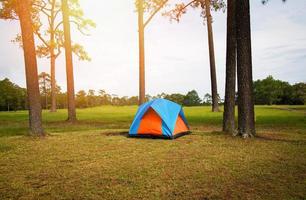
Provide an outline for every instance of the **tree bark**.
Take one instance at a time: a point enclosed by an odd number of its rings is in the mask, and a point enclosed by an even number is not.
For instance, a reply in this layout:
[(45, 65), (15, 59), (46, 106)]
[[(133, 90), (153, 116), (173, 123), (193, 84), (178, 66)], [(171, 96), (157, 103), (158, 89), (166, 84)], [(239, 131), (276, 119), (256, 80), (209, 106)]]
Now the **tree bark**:
[(55, 0), (52, 1), (51, 15), (50, 38), (50, 68), (51, 74), (50, 72), (51, 78), (51, 105), (50, 112), (56, 112), (56, 87), (55, 70), (55, 60), (56, 60), (54, 52), (55, 37), (54, 34), (54, 19), (55, 21), (54, 14)]
[(249, 0), (236, 0), (236, 11), (237, 33), (237, 64), (238, 86), (238, 132), (244, 137), (251, 137), (255, 135), (254, 107), (253, 94), (252, 66), (251, 40), (250, 19), (250, 13)]
[(144, 9), (143, 0), (139, 0), (138, 3), (138, 23), (139, 41), (139, 105), (143, 104), (145, 101), (145, 58), (144, 39), (144, 28), (143, 15)]
[(55, 59), (54, 50), (51, 50), (50, 66), (51, 70), (51, 107), (50, 112), (56, 112), (56, 88), (55, 71)]
[(208, 38), (209, 50), (210, 65), (211, 83), (212, 102), (212, 110), (213, 112), (217, 112), (219, 111), (218, 104), (218, 97), (217, 86), (216, 69), (215, 64), (214, 45), (213, 38), (212, 21), (212, 17), (210, 11), (210, 0), (205, 0), (205, 4), (207, 23)]
[(228, 0), (227, 9), (227, 38), (226, 61), (226, 72), (225, 95), (224, 109), (223, 118), (223, 131), (228, 133), (235, 134), (236, 130), (235, 129), (235, 96), (236, 74), (236, 37), (236, 23), (235, 14), (236, 16), (235, 9), (235, 0)]
[(21, 29), (23, 46), (24, 54), (25, 66), (27, 93), (29, 108), (29, 122), (30, 130), (31, 134), (38, 136), (44, 136), (44, 132), (42, 126), (41, 103), (40, 98), (38, 78), (37, 65), (34, 38), (31, 17), (30, 10), (32, 9), (28, 0), (17, 0), (17, 10), (19, 17)]
[(46, 80), (46, 73), (43, 78), (43, 83), (45, 98), (45, 109), (47, 109), (48, 102), (48, 98), (47, 100), (48, 97), (47, 95)]
[(69, 10), (67, 2), (67, 0), (62, 0), (62, 11), (63, 19), (64, 35), (65, 43), (64, 41), (65, 50), (66, 66), (67, 86), (68, 109), (68, 118), (67, 120), (72, 122), (77, 120), (76, 119), (75, 98), (74, 85), (73, 64), (72, 58), (71, 37), (70, 29), (69, 14)]

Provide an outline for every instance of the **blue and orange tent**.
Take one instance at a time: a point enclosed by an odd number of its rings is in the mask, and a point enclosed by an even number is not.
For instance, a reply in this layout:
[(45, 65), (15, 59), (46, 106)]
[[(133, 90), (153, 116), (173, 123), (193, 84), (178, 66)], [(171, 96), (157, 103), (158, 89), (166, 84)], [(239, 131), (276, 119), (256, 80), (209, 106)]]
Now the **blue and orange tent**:
[(171, 101), (164, 99), (156, 99), (143, 104), (139, 107), (129, 131), (129, 136), (136, 137), (157, 137), (168, 138), (173, 139), (184, 134), (189, 133), (189, 128), (183, 110), (181, 106)]

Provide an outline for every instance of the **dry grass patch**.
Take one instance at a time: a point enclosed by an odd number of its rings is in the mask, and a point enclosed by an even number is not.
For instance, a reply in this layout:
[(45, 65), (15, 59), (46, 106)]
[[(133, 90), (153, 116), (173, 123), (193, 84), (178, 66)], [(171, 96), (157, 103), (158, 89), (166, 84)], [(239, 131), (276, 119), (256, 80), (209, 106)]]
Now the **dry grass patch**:
[[(45, 126), (49, 134), (45, 139), (34, 138), (21, 135), (26, 128), (25, 112), (21, 114), (17, 112), (16, 119), (10, 114), (0, 113), (0, 170), (0, 199), (178, 199), (304, 199), (306, 195), (306, 150), (305, 117), (303, 113), (262, 107), (257, 107), (257, 114), (259, 118), (257, 130), (258, 137), (248, 140), (232, 137), (221, 132), (220, 121), (222, 113), (210, 113), (208, 108), (185, 108), (193, 133), (174, 140), (127, 138), (126, 133), (137, 107), (107, 107), (99, 109), (87, 109), (79, 111), (79, 122), (71, 124), (62, 121), (65, 117), (65, 111), (54, 114), (44, 112)], [(287, 125), (283, 124), (285, 115), (288, 119)], [(296, 120), (296, 126), (291, 120)]]

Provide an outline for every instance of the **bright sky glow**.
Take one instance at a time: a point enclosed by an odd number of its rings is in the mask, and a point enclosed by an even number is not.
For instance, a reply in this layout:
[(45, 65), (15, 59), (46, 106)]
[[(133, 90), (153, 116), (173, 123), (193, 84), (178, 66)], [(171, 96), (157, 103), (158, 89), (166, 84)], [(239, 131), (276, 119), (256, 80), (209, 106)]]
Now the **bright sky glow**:
[[(75, 81), (76, 90), (85, 89), (105, 89), (107, 93), (123, 96), (138, 95), (138, 50), (137, 17), (133, 0), (80, 0), (86, 16), (96, 22), (97, 27), (91, 31), (91, 36), (84, 36), (73, 31), (72, 39), (84, 45), (91, 57), (92, 62), (82, 62), (74, 58)], [(170, 93), (184, 93), (195, 88), (201, 96), (210, 92), (209, 63), (207, 35), (206, 26), (203, 25), (199, 10), (189, 9), (179, 24), (175, 22), (170, 23), (168, 19), (157, 14), (145, 30), (146, 72), (146, 93), (153, 95), (163, 92)], [(253, 69), (254, 79), (260, 79), (270, 75), (292, 83), (306, 81), (306, 0), (290, 0), (283, 4), (281, 0), (270, 1), (266, 6), (261, 4), (261, 0), (251, 0), (252, 41), (253, 53)], [(19, 21), (2, 21), (0, 23), (0, 79), (7, 77), (21, 86), (25, 86), (25, 77), (22, 51), (17, 45), (10, 42), (19, 31)], [(212, 13), (214, 21), (213, 25), (218, 85), (218, 90), (222, 97), (224, 93), (226, 33), (226, 13)], [(64, 53), (57, 61), (56, 71), (57, 81), (64, 91), (66, 87)], [(39, 59), (39, 71), (49, 72), (49, 61), (45, 59)]]

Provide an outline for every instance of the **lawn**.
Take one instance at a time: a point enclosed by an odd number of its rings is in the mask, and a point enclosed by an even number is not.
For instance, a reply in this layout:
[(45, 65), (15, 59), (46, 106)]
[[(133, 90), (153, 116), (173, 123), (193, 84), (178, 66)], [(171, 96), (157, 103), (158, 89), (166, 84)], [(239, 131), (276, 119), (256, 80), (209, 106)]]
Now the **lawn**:
[(184, 108), (193, 133), (174, 140), (150, 139), (138, 139), (125, 137), (136, 110), (137, 106), (127, 106), (119, 107), (106, 106), (94, 108), (77, 110), (79, 122), (73, 123), (64, 122), (67, 114), (65, 110), (60, 110), (56, 113), (43, 112), (44, 127), (49, 136), (45, 138), (36, 138), (25, 136), (27, 132), (27, 111), (9, 112), (0, 112), (0, 199), (180, 199), (306, 199), (306, 106), (256, 106), (256, 115), (257, 137), (246, 140), (228, 135), (221, 132), (222, 112), (216, 113), (210, 112), (210, 107), (192, 107)]

